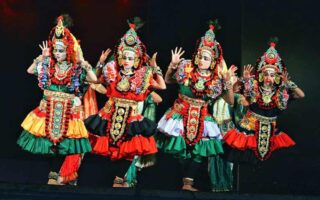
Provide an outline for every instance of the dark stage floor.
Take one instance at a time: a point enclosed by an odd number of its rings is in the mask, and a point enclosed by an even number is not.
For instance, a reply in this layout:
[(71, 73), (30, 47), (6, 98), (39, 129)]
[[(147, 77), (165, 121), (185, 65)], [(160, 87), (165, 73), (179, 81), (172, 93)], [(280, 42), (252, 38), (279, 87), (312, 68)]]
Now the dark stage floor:
[[(87, 156), (85, 162), (82, 166), (80, 172), (80, 178), (78, 182), (78, 186), (52, 186), (46, 185), (48, 171), (48, 164), (45, 158), (34, 156), (26, 155), (26, 157), (14, 158), (0, 158), (0, 199), (146, 199), (150, 200), (155, 199), (222, 199), (226, 200), (231, 199), (257, 199), (261, 200), (268, 199), (282, 200), (289, 199), (320, 199), (320, 196), (315, 196), (315, 193), (303, 193), (303, 195), (297, 195), (297, 193), (285, 194), (277, 194), (277, 191), (271, 192), (273, 194), (265, 194), (270, 192), (258, 191), (250, 192), (244, 191), (240, 193), (233, 192), (223, 193), (213, 193), (204, 186), (209, 184), (203, 175), (204, 180), (202, 184), (198, 185), (202, 192), (193, 193), (191, 192), (180, 191), (180, 175), (171, 170), (163, 168), (162, 172), (159, 168), (154, 170), (162, 173), (154, 178), (154, 171), (150, 171), (143, 174), (142, 181), (138, 187), (131, 189), (114, 189), (110, 187), (112, 183), (112, 177), (109, 171), (112, 170), (108, 166), (109, 162), (105, 158), (97, 157)], [(169, 167), (174, 168), (179, 167), (173, 161), (165, 160), (173, 163)], [(156, 166), (161, 168), (161, 162)]]
[(154, 200), (163, 199), (167, 200), (172, 199), (199, 199), (234, 200), (238, 199), (243, 200), (251, 199), (260, 200), (308, 200), (319, 199), (320, 197), (312, 196), (277, 195), (261, 194), (246, 194), (224, 193), (194, 192), (176, 191), (150, 190), (130, 189), (118, 189), (97, 187), (65, 186), (34, 185), (0, 183), (0, 199), (47, 199), (45, 200), (54, 199), (75, 199), (79, 200), (84, 199), (106, 199), (110, 200), (115, 199), (132, 199), (130, 200), (139, 199)]

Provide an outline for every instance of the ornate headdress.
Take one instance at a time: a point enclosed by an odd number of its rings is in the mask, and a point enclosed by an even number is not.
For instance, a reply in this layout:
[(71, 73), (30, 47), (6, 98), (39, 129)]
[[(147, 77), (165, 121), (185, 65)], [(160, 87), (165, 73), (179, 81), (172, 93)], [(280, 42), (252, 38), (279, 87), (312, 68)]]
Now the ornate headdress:
[[(194, 60), (194, 62), (197, 66), (198, 62), (198, 57), (201, 52), (201, 51), (206, 50), (210, 52), (212, 56), (212, 58), (216, 60), (216, 64), (220, 64), (223, 59), (222, 50), (221, 45), (217, 41), (215, 38), (215, 31), (221, 29), (221, 27), (219, 24), (217, 19), (215, 20), (210, 20), (209, 23), (209, 31), (208, 29), (203, 37), (201, 37), (199, 44), (195, 53)], [(212, 66), (213, 69), (216, 66)]]
[(263, 80), (263, 72), (266, 70), (273, 70), (276, 72), (275, 83), (279, 84), (281, 79), (279, 75), (286, 71), (287, 71), (286, 67), (279, 54), (275, 48), (278, 42), (278, 39), (279, 38), (275, 37), (270, 39), (269, 43), (269, 47), (265, 53), (257, 60), (256, 69), (256, 76), (261, 83)]
[(143, 26), (143, 22), (142, 21), (139, 17), (135, 17), (133, 20), (129, 21), (130, 20), (127, 21), (129, 25), (130, 29), (124, 35), (120, 40), (120, 42), (116, 48), (116, 52), (115, 59), (118, 63), (119, 66), (122, 66), (122, 55), (124, 51), (131, 51), (135, 53), (135, 58), (134, 67), (136, 68), (140, 67), (142, 63), (146, 61), (147, 56), (146, 55), (146, 50), (145, 46), (141, 41), (136, 32), (139, 28)]
[(257, 65), (257, 69), (256, 69), (258, 73), (265, 70), (269, 68), (273, 69), (278, 73), (282, 73), (287, 70), (280, 56), (275, 48), (277, 43), (278, 43), (278, 38), (276, 37), (270, 39), (269, 44), (270, 46), (260, 59), (258, 59)]
[[(72, 34), (67, 27), (71, 25), (71, 18), (67, 15), (62, 15), (57, 18), (57, 23), (55, 27), (50, 31), (49, 38), (50, 59), (48, 64), (48, 68), (43, 68), (43, 71), (39, 75), (38, 80), (39, 78), (39, 86), (44, 89), (46, 85), (51, 85), (51, 83), (60, 85), (65, 84), (69, 87), (70, 91), (74, 91), (78, 92), (80, 84), (79, 81), (79, 75), (81, 72), (81, 67), (77, 67), (78, 58), (83, 57), (81, 48), (78, 41), (76, 39)], [(67, 75), (63, 79), (55, 77), (55, 72), (56, 68), (55, 67), (56, 61), (54, 58), (52, 51), (56, 45), (60, 45), (66, 47), (67, 61), (72, 67), (68, 70)]]
[(67, 58), (68, 62), (75, 63), (73, 64), (77, 63), (78, 55), (82, 56), (82, 51), (78, 41), (68, 28), (72, 25), (72, 20), (69, 15), (62, 15), (57, 18), (56, 22), (56, 26), (52, 29), (49, 35), (49, 45), (50, 49), (51, 49), (57, 45), (61, 45), (66, 47), (67, 53)]

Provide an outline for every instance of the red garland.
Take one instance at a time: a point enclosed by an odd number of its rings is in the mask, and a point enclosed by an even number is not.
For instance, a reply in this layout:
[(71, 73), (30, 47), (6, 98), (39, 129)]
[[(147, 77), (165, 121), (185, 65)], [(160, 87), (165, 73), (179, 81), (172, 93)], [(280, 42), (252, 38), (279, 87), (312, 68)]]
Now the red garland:
[(257, 99), (257, 104), (258, 104), (260, 108), (268, 110), (270, 110), (276, 107), (276, 104), (277, 96), (278, 95), (274, 94), (271, 99), (273, 100), (268, 104), (267, 105), (264, 103), (260, 93), (259, 94), (258, 96), (257, 94), (256, 101)]
[(261, 93), (259, 90), (259, 87), (258, 82), (255, 82), (254, 86), (253, 87), (253, 91), (256, 96), (255, 95), (256, 102), (260, 108), (268, 110), (270, 110), (276, 107), (276, 103), (277, 97), (279, 95), (276, 95), (277, 93), (274, 94), (271, 99), (272, 101), (268, 104), (266, 105), (263, 101)]
[[(56, 145), (56, 144), (61, 142), (65, 137), (67, 133), (68, 128), (65, 128), (63, 132), (61, 137), (58, 139), (54, 140), (54, 139), (50, 137), (49, 132), (49, 124), (47, 123), (50, 123), (50, 110), (51, 104), (50, 97), (48, 97), (47, 102), (46, 108), (45, 125), (45, 132), (48, 139)], [(66, 109), (66, 111), (65, 116), (66, 114), (65, 123), (65, 127), (67, 127), (69, 126), (69, 122), (71, 114), (71, 103), (72, 102), (68, 101)]]
[[(207, 94), (211, 92), (210, 91), (209, 87), (214, 79), (214, 75), (212, 73), (210, 76), (206, 77), (202, 77), (198, 72), (194, 72), (194, 69), (191, 73), (190, 71), (191, 79), (191, 85), (190, 83), (192, 93), (196, 96), (199, 97), (204, 97), (206, 93)], [(198, 77), (201, 77), (206, 79), (207, 80), (205, 84), (205, 89), (202, 91), (197, 91), (194, 87), (198, 79)]]
[[(191, 145), (192, 146), (199, 142), (202, 136), (203, 131), (204, 127), (204, 118), (207, 114), (207, 108), (206, 106), (201, 108), (201, 111), (199, 119), (199, 124), (197, 132), (197, 135), (195, 139), (191, 141), (186, 137), (186, 131), (184, 131), (182, 135), (187, 145)], [(185, 128), (187, 128), (188, 112), (189, 108), (189, 104), (182, 102), (182, 103), (184, 106), (183, 112), (181, 112), (179, 113), (183, 115), (183, 123)]]

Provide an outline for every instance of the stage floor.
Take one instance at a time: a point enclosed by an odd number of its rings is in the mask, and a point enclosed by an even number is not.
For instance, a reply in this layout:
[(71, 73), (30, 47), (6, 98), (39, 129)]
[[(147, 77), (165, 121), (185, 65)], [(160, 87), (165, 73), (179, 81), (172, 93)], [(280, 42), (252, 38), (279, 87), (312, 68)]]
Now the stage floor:
[(144, 200), (173, 200), (192, 199), (207, 200), (211, 199), (220, 200), (267, 200), (315, 200), (320, 198), (315, 196), (304, 196), (282, 195), (256, 194), (246, 194), (224, 193), (195, 192), (179, 191), (148, 190), (132, 189), (109, 188), (95, 187), (67, 186), (34, 185), (18, 184), (0, 183), (0, 199), (18, 199), (22, 200), (29, 199), (40, 200), (47, 199), (45, 200), (56, 199), (75, 199), (79, 200), (86, 199), (106, 199), (111, 200), (128, 199), (133, 200), (137, 199)]
[[(100, 157), (87, 156), (85, 162), (80, 168), (78, 186), (72, 186), (68, 185), (62, 186), (56, 186), (46, 185), (48, 172), (48, 163), (45, 157), (31, 156), (25, 153), (25, 157), (0, 158), (0, 199), (78, 199), (131, 199), (146, 199), (150, 200), (165, 199), (219, 199), (223, 200), (244, 199), (250, 199), (263, 200), (267, 199), (280, 200), (293, 199), (297, 200), (308, 199), (320, 199), (319, 191), (314, 188), (313, 193), (304, 193), (300, 194), (295, 191), (285, 194), (276, 192), (276, 190), (269, 192), (271, 190), (245, 191), (241, 191), (241, 193), (232, 192), (218, 193), (210, 192), (208, 180), (203, 181), (199, 188), (202, 191), (194, 193), (180, 190), (181, 186), (180, 175), (169, 171), (169, 169), (161, 169), (161, 160), (152, 170), (143, 174), (142, 181), (138, 187), (126, 189), (111, 188), (112, 178), (108, 171), (111, 163)], [(171, 168), (178, 167), (177, 163), (173, 164), (174, 160), (169, 160)], [(155, 172), (159, 173), (161, 170), (161, 174), (154, 175)], [(206, 174), (205, 170), (202, 174)]]

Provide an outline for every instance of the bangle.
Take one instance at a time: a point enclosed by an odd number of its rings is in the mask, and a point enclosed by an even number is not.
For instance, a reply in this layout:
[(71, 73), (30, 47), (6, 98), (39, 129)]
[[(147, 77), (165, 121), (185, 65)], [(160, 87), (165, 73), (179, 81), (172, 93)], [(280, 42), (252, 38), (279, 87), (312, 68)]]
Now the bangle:
[(42, 57), (42, 55), (39, 56), (33, 60), (33, 63), (37, 64), (37, 63), (41, 61)]
[(298, 87), (293, 81), (289, 80), (285, 83), (285, 87), (290, 90), (296, 89)]
[(232, 85), (233, 87), (232, 82), (231, 80), (224, 82), (224, 89), (223, 87), (224, 90), (228, 90), (232, 89)]
[(163, 74), (161, 69), (158, 65), (155, 70), (155, 73), (161, 76), (163, 76)]
[(97, 65), (96, 66), (97, 68), (101, 68), (104, 67), (105, 64), (102, 62), (98, 61)]

